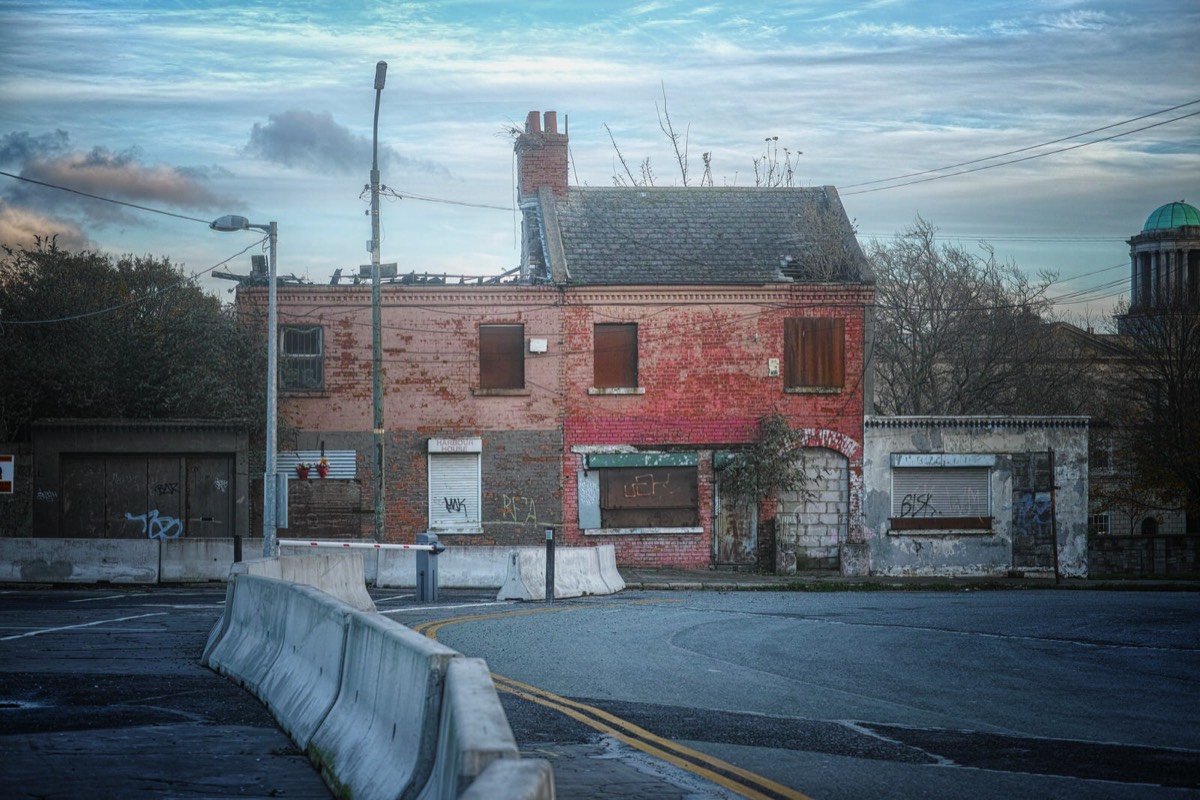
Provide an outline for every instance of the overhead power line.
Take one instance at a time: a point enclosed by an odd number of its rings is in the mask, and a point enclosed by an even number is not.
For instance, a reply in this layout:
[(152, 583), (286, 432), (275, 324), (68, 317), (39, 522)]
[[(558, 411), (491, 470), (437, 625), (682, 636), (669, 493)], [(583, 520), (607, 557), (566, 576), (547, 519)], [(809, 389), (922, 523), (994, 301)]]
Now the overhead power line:
[(67, 187), (37, 180), (8, 172), (0, 171), (0, 175), (26, 182), (82, 196), (101, 201), (133, 208), (149, 212), (202, 223), (206, 225), (210, 224), (211, 220), (205, 220), (129, 202), (93, 194)]
[(874, 180), (845, 186), (840, 188), (855, 188), (906, 179), (971, 165), (1038, 149), (1107, 130), (1194, 105), (1200, 104), (1200, 99), (1198, 99), (1129, 119), (1119, 122), (1064, 137), (998, 154), (933, 169), (916, 172), (889, 178)]

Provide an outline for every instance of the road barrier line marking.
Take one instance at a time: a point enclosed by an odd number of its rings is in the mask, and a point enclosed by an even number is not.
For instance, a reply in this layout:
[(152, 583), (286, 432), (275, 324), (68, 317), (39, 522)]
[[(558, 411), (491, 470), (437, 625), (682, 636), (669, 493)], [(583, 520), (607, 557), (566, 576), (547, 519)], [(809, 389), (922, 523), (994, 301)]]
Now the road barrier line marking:
[[(595, 707), (565, 698), (516, 680), (492, 673), (492, 678), (499, 689), (556, 711), (647, 754), (704, 778), (751, 800), (812, 800), (804, 794), (722, 760), (657, 735), (628, 721)], [(419, 624), (412, 629), (436, 641), (440, 628), (457, 623), (567, 610), (586, 606), (548, 606), (533, 609), (456, 618)], [(650, 603), (663, 601), (635, 601), (635, 603), (607, 603), (601, 605), (612, 606)]]
[(155, 612), (107, 620), (102, 620), (74, 625), (40, 629), (13, 636), (1, 637), (0, 641), (6, 641), (35, 636), (43, 634), (83, 628), (150, 617), (165, 615), (168, 612)]
[(488, 602), (466, 603), (453, 605), (437, 606), (415, 606), (384, 610), (377, 612), (383, 614), (414, 613), (428, 611), (438, 611), (474, 607), (485, 607), (501, 605), (504, 606), (512, 606), (512, 601), (490, 601)]
[[(746, 796), (756, 798), (799, 800), (810, 800), (805, 795), (715, 757), (695, 750), (672, 740), (661, 737), (637, 725), (596, 707), (568, 699), (510, 678), (492, 674), (502, 689), (558, 710), (596, 729), (608, 732), (636, 748), (706, 777), (723, 786)], [(585, 715), (591, 715), (595, 722), (584, 719)], [(740, 783), (731, 776), (735, 776), (747, 783)], [(538, 701), (534, 696), (543, 698), (545, 702)], [(680, 758), (672, 758), (676, 753)]]

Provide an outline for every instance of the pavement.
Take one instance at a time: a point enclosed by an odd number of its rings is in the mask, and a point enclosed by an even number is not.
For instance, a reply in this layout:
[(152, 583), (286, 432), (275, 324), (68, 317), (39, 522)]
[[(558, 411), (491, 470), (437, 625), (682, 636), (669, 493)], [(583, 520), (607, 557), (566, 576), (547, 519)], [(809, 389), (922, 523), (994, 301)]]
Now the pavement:
[(676, 590), (685, 591), (954, 591), (1041, 589), (1082, 589), (1120, 591), (1200, 591), (1200, 575), (1186, 575), (1177, 577), (1090, 579), (1063, 578), (1057, 581), (1051, 576), (1015, 574), (1003, 576), (878, 576), (846, 577), (832, 570), (799, 572), (791, 575), (765, 574), (751, 571), (654, 569), (619, 567), (618, 571), (626, 583), (626, 589), (652, 591)]

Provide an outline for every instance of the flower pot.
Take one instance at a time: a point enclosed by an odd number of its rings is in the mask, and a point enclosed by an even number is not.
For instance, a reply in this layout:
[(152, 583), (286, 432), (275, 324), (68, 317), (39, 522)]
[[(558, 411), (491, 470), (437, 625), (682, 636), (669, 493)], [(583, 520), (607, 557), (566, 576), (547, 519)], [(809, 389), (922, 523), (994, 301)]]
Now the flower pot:
[(307, 468), (298, 467), (296, 467), (296, 472), (300, 480), (307, 480), (309, 476), (309, 469)]
[(329, 466), (322, 464), (318, 464), (316, 468), (318, 473), (319, 478), (324, 479), (326, 478), (329, 471)]

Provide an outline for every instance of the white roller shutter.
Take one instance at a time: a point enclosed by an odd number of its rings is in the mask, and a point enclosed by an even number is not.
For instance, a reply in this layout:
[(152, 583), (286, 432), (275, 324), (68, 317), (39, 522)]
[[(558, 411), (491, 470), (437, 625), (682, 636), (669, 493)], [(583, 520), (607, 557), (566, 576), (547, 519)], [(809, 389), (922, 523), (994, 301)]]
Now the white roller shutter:
[(963, 517), (991, 517), (989, 476), (990, 470), (986, 467), (941, 467), (937, 468), (893, 468), (892, 514), (894, 518)]
[(481, 533), (481, 473), (479, 453), (429, 453), (429, 525), (432, 532)]

